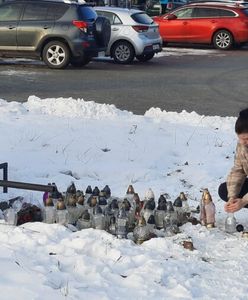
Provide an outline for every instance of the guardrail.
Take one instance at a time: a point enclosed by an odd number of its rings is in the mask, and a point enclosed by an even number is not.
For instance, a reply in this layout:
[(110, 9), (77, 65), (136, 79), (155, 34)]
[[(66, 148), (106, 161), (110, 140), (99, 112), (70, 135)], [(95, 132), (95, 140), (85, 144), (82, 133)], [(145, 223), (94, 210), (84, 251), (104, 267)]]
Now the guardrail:
[(8, 188), (12, 188), (29, 190), (45, 192), (52, 192), (56, 191), (56, 186), (50, 185), (32, 184), (34, 183), (19, 182), (4, 180), (0, 180), (0, 186), (4, 187), (3, 188), (3, 189)]
[(38, 191), (45, 192), (55, 192), (57, 189), (55, 185), (45, 185), (37, 184), (22, 182), (8, 181), (8, 163), (6, 162), (0, 164), (0, 169), (3, 169), (3, 180), (0, 180), (0, 186), (3, 187), (3, 193), (7, 193), (8, 192), (8, 188), (14, 188), (21, 189)]

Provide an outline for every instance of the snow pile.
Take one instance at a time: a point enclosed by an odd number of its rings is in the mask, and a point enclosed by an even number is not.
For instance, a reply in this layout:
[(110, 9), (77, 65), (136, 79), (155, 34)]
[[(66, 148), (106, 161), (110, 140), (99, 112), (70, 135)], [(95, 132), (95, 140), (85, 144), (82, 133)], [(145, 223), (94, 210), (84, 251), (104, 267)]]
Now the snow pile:
[(228, 130), (233, 130), (235, 121), (236, 121), (236, 118), (232, 117), (221, 118), (218, 116), (208, 116), (200, 115), (193, 111), (194, 112), (188, 113), (188, 112), (184, 110), (180, 113), (163, 111), (159, 108), (155, 108), (153, 107), (148, 110), (145, 114), (145, 116), (153, 118), (157, 120), (161, 120), (161, 119), (170, 123), (183, 124), (191, 125), (199, 127), (209, 127), (215, 129), (219, 129), (220, 127), (223, 131), (224, 129)]
[(121, 111), (117, 109), (114, 105), (102, 104), (98, 104), (92, 101), (87, 102), (82, 99), (75, 100), (71, 98), (43, 99), (38, 99), (40, 98), (34, 96), (30, 96), (28, 100), (24, 105), (24, 107), (33, 113), (40, 114), (46, 114), (56, 116), (71, 118), (80, 117), (86, 118), (102, 119), (118, 117), (126, 117), (132, 114), (132, 113), (125, 111)]

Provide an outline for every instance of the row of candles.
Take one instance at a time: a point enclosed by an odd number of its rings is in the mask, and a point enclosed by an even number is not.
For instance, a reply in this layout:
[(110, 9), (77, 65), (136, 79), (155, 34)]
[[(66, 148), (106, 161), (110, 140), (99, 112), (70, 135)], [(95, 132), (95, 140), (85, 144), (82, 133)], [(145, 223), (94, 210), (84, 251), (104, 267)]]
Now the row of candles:
[[(165, 194), (161, 194), (156, 205), (154, 193), (150, 187), (146, 192), (144, 198), (141, 202), (138, 193), (135, 193), (133, 186), (129, 185), (126, 193), (123, 198), (119, 198), (111, 196), (111, 190), (107, 184), (100, 192), (98, 186), (93, 189), (89, 185), (85, 192), (76, 189), (75, 184), (71, 183), (64, 195), (60, 194), (56, 188), (54, 193), (44, 193), (43, 198), (44, 207), (43, 210), (43, 222), (51, 224), (56, 223), (65, 225), (71, 224), (76, 226), (78, 230), (89, 228), (105, 230), (119, 238), (126, 238), (129, 232), (133, 232), (133, 237), (136, 242), (140, 243), (154, 236), (156, 230), (164, 230), (166, 236), (170, 236), (179, 232), (179, 226), (189, 221), (193, 224), (200, 223), (210, 229), (215, 226), (215, 207), (208, 189), (204, 189), (202, 195), (198, 211), (190, 207), (186, 196), (182, 191), (173, 203), (166, 198)], [(234, 232), (236, 229), (236, 220), (228, 216), (226, 223), (226, 232)], [(16, 213), (10, 209), (7, 213), (8, 223), (16, 223)], [(194, 213), (200, 213), (200, 220), (194, 217)]]
[(74, 224), (79, 230), (89, 228), (105, 230), (119, 238), (126, 238), (129, 232), (133, 232), (134, 240), (139, 243), (152, 237), (155, 229), (164, 229), (166, 235), (170, 235), (175, 234), (179, 231), (178, 227), (187, 221), (190, 214), (190, 211), (187, 199), (182, 191), (174, 202), (168, 201), (164, 195), (160, 195), (156, 205), (154, 193), (151, 188), (147, 190), (143, 201), (140, 200), (139, 195), (135, 193), (132, 185), (129, 186), (125, 195), (123, 198), (112, 197), (110, 188), (106, 185), (101, 191), (96, 187), (92, 190), (91, 186), (88, 186), (85, 192), (77, 190), (73, 182), (67, 190), (63, 198), (60, 193), (48, 194), (44, 194), (44, 207), (43, 220), (47, 223)]
[[(55, 222), (63, 224), (69, 223), (76, 225), (78, 229), (91, 228), (104, 229), (120, 238), (127, 236), (127, 232), (133, 231), (134, 237), (140, 232), (146, 233), (145, 236), (154, 236), (154, 229), (164, 229), (166, 235), (172, 235), (179, 232), (179, 226), (189, 221), (195, 225), (199, 223), (207, 228), (211, 228), (215, 227), (215, 219), (216, 209), (210, 193), (207, 188), (203, 190), (198, 211), (195, 209), (190, 208), (186, 195), (182, 191), (173, 203), (167, 200), (164, 194), (160, 195), (156, 206), (154, 193), (151, 188), (147, 190), (143, 201), (140, 201), (138, 193), (135, 193), (133, 186), (129, 185), (126, 194), (123, 198), (117, 198), (111, 197), (111, 190), (107, 184), (101, 191), (96, 187), (92, 190), (91, 186), (88, 186), (84, 195), (83, 191), (77, 191), (73, 182), (68, 188), (64, 198), (57, 192), (53, 195), (45, 194), (43, 198), (45, 207), (45, 211), (52, 211), (52, 216), (55, 216)], [(228, 214), (225, 223), (225, 231), (231, 233), (245, 230), (241, 224), (238, 225), (234, 214)], [(50, 205), (57, 203), (57, 207), (55, 215)], [(192, 214), (197, 212), (200, 213), (199, 222)], [(44, 213), (44, 221), (51, 223), (47, 219), (48, 213)]]

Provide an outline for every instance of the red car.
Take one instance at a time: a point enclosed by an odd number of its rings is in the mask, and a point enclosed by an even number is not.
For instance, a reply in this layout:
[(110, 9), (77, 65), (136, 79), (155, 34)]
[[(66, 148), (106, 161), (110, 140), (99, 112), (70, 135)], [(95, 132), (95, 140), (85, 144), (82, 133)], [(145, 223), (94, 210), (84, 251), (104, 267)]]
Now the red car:
[(159, 24), (159, 31), (164, 43), (190, 43), (213, 44), (215, 48), (225, 50), (232, 48), (234, 46), (241, 46), (248, 41), (248, 6), (244, 4), (227, 2), (203, 2), (199, 3), (192, 3), (184, 6), (164, 15), (153, 18), (155, 22)]

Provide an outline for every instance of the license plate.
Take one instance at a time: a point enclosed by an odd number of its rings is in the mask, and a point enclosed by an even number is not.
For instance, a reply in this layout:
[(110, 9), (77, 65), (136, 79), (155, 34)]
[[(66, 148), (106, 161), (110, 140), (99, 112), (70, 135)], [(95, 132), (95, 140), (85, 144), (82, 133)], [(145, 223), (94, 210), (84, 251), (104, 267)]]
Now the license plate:
[(105, 56), (105, 52), (103, 51), (99, 52), (98, 53), (98, 57), (104, 57)]
[(159, 44), (154, 44), (153, 46), (153, 50), (159, 50), (160, 48)]

